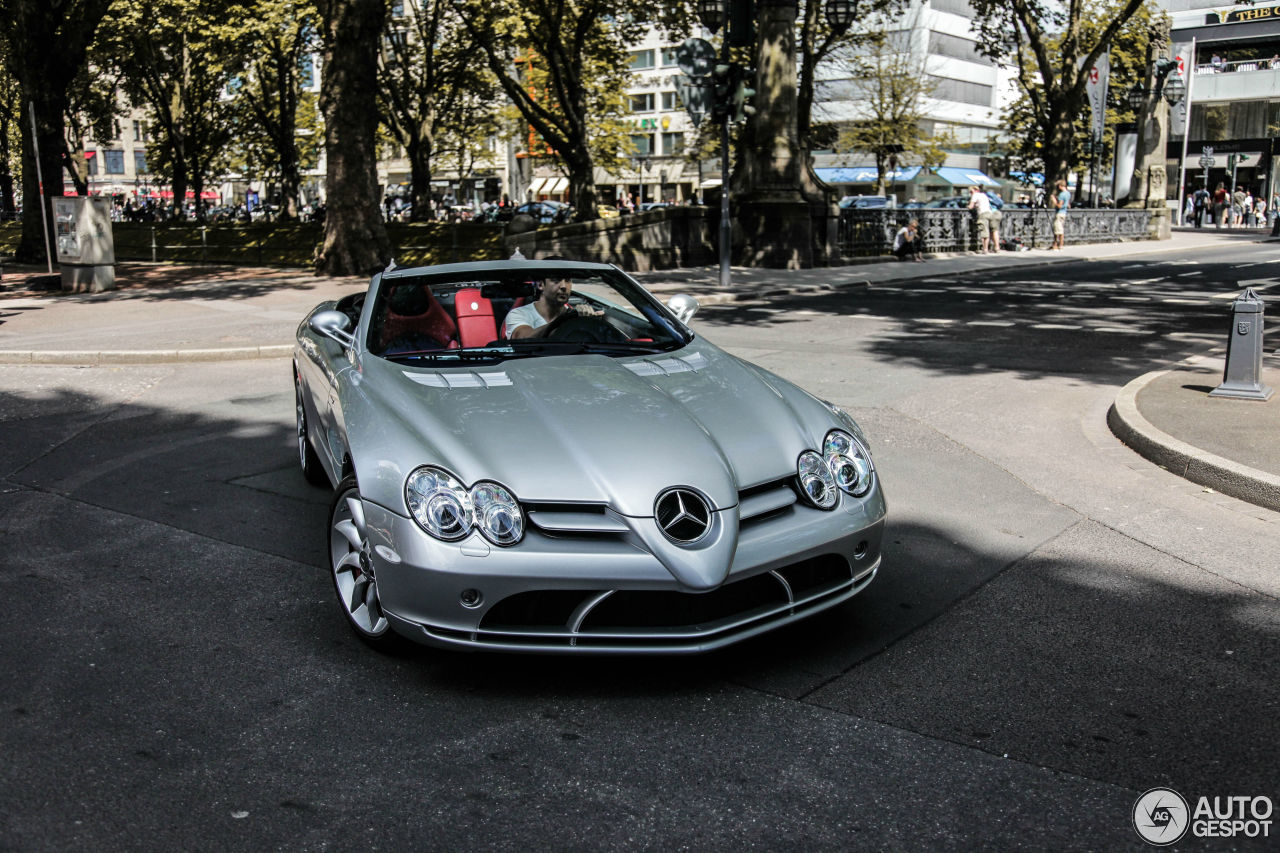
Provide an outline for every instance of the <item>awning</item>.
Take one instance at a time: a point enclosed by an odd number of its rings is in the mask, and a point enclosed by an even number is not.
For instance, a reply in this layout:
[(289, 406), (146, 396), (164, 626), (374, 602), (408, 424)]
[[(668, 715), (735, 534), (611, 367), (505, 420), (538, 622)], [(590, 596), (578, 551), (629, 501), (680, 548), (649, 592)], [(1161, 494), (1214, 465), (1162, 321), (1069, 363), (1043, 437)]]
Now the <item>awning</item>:
[(1043, 173), (1037, 172), (1026, 173), (1021, 171), (1010, 171), (1008, 176), (1022, 183), (1028, 183), (1038, 187), (1044, 185), (1044, 177)]
[(559, 177), (549, 180), (548, 184), (543, 191), (549, 194), (558, 194), (562, 193), (567, 189), (569, 182), (567, 178)]
[[(1211, 158), (1216, 162), (1209, 168), (1216, 168), (1229, 169), (1229, 157), (1235, 155), (1239, 168), (1251, 168), (1257, 166), (1261, 160), (1263, 155), (1261, 151), (1228, 152), (1215, 151)], [(1189, 151), (1182, 167), (1189, 172), (1204, 171), (1199, 162), (1204, 153)], [(1239, 162), (1241, 157), (1245, 158), (1243, 163)]]
[(991, 178), (978, 169), (951, 167), (939, 167), (936, 171), (936, 175), (954, 186), (999, 186), (999, 182)]
[(544, 187), (550, 179), (542, 178), (534, 178), (531, 183), (527, 191), (535, 195), (543, 192)]
[[(829, 184), (867, 184), (874, 183), (878, 178), (876, 167), (835, 167), (833, 168), (815, 168), (815, 172), (820, 179)], [(920, 166), (900, 168), (885, 174), (885, 180), (896, 183), (910, 182), (922, 171)]]
[(722, 180), (718, 178), (708, 179), (701, 182), (700, 187), (703, 189), (708, 189), (719, 188), (722, 184)]

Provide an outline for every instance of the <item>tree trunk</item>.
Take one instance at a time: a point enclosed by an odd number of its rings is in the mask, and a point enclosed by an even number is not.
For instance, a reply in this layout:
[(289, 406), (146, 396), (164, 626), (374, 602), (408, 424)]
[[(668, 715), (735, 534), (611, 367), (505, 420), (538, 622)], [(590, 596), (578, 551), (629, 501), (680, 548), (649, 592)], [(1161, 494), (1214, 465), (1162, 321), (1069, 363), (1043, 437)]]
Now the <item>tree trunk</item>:
[(566, 157), (566, 165), (569, 170), (569, 181), (574, 190), (573, 199), (575, 221), (591, 221), (599, 218), (597, 207), (597, 194), (594, 182), (594, 165), (589, 153), (584, 151), (582, 157), (574, 157), (570, 162)]
[(432, 220), (431, 197), (431, 142), (425, 139), (411, 139), (405, 147), (410, 164), (411, 221), (422, 222)]
[(391, 248), (380, 210), (377, 181), (375, 134), (377, 123), (377, 56), (382, 26), (387, 14), (386, 0), (326, 0), (319, 4), (324, 23), (324, 76), (320, 103), (325, 120), (327, 166), (325, 236), (317, 264), (318, 273), (334, 276), (372, 273), (386, 265), (391, 256)]

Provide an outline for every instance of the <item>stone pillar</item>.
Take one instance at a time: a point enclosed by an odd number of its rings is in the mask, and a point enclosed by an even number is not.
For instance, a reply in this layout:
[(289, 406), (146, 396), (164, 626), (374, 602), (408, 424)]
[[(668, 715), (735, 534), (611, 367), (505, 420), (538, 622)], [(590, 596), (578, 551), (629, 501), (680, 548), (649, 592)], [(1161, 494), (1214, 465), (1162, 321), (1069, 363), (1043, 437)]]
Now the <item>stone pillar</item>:
[(815, 247), (827, 245), (825, 227), (815, 240), (814, 217), (823, 211), (811, 209), (811, 201), (825, 197), (809, 170), (807, 152), (801, 150), (796, 129), (797, 85), (795, 32), (798, 9), (798, 0), (756, 0), (758, 38), (755, 62), (757, 73), (755, 104), (757, 112), (744, 129), (741, 159), (734, 184), (739, 233), (735, 233), (736, 253), (740, 264), (778, 268), (806, 268), (827, 260), (816, 256)]
[[(1167, 191), (1166, 170), (1169, 108), (1163, 97), (1149, 94), (1139, 114), (1137, 146), (1130, 201), (1125, 207), (1151, 209), (1149, 234), (1151, 239), (1169, 239), (1171, 235), (1171, 217), (1166, 203)], [(1152, 27), (1147, 53), (1145, 88), (1153, 94), (1158, 82), (1154, 66), (1158, 60), (1169, 58), (1168, 28)]]

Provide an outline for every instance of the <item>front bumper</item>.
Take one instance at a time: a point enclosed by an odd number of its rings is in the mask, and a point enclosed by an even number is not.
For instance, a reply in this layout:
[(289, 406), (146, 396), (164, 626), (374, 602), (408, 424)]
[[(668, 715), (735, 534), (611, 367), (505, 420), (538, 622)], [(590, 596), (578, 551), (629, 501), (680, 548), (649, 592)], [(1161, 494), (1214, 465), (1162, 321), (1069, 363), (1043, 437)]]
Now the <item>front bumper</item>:
[[(561, 536), (531, 528), (517, 547), (493, 548), (477, 534), (460, 543), (444, 543), (429, 537), (413, 521), (366, 501), (365, 508), (382, 609), (396, 631), (414, 640), (434, 646), (516, 652), (584, 654), (685, 654), (705, 652), (735, 643), (839, 605), (867, 587), (879, 569), (885, 507), (879, 486), (862, 501), (842, 496), (843, 507), (828, 513), (797, 504), (740, 529), (727, 579), (714, 590), (693, 593), (680, 585), (637, 535)], [(631, 519), (628, 523), (652, 523), (651, 519)]]

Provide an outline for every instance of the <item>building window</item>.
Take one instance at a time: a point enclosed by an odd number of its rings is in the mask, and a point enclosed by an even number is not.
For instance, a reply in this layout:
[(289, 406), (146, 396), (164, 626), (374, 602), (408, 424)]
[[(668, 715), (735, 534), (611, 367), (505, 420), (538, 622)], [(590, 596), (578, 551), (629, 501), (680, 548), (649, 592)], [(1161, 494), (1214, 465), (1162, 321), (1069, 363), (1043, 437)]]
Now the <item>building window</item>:
[(988, 65), (994, 64), (992, 60), (980, 54), (977, 49), (977, 43), (971, 40), (935, 31), (929, 33), (929, 52), (933, 54)]
[(634, 151), (632, 155), (649, 155), (653, 154), (653, 138), (651, 134), (635, 134), (630, 137)]
[(125, 174), (124, 159), (124, 150), (108, 150), (102, 152), (104, 159), (104, 173), (110, 175), (121, 174)]
[(974, 18), (974, 13), (967, 0), (929, 0), (930, 7), (937, 11), (954, 14), (969, 19)]
[(666, 67), (678, 65), (677, 54), (678, 48), (674, 46), (662, 48), (662, 65)]
[(662, 135), (662, 154), (673, 156), (684, 154), (684, 133), (680, 132), (664, 132)]
[(655, 62), (654, 51), (651, 49), (631, 52), (631, 69), (636, 70), (649, 69), (655, 67)]
[(664, 111), (675, 111), (683, 108), (683, 104), (681, 101), (677, 92), (672, 91), (661, 93), (661, 109)]
[(305, 54), (301, 59), (299, 63), (299, 82), (301, 87), (305, 90), (310, 90), (314, 89), (315, 82), (314, 63), (314, 56), (311, 54)]
[(85, 156), (86, 156), (87, 172), (88, 176), (95, 176), (98, 174), (97, 161), (97, 152), (93, 151), (86, 151)]
[(134, 149), (133, 154), (135, 174), (144, 174), (148, 172), (146, 161), (146, 155), (145, 150), (139, 149)]
[(951, 78), (928, 75), (928, 81), (933, 88), (931, 96), (937, 99), (988, 107), (992, 106), (993, 90), (992, 86)]
[(653, 93), (643, 93), (641, 94), (632, 94), (630, 97), (630, 107), (632, 113), (650, 112), (654, 111), (654, 97)]

